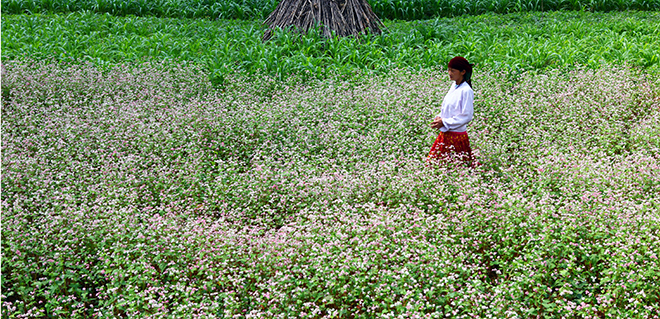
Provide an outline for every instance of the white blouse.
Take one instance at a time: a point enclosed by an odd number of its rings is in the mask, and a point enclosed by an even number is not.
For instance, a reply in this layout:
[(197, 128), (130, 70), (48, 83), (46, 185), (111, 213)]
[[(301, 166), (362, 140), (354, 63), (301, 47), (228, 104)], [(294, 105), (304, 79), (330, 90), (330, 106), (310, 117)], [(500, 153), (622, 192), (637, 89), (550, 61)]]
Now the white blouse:
[(465, 132), (467, 129), (467, 125), (473, 118), (473, 106), (474, 94), (472, 89), (467, 82), (463, 82), (458, 87), (453, 83), (445, 97), (442, 104), (441, 113), (436, 117), (441, 117), (443, 122), (443, 127), (439, 128), (443, 132), (451, 131), (454, 132)]

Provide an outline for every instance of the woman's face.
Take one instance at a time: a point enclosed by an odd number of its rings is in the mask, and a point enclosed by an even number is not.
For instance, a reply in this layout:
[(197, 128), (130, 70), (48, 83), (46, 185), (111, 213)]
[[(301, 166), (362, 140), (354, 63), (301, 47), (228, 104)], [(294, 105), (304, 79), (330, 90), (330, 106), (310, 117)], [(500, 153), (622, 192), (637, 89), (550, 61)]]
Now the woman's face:
[(456, 69), (450, 68), (448, 68), (448, 72), (450, 79), (450, 80), (454, 81), (458, 84), (461, 83), (466, 72), (465, 70), (460, 71)]

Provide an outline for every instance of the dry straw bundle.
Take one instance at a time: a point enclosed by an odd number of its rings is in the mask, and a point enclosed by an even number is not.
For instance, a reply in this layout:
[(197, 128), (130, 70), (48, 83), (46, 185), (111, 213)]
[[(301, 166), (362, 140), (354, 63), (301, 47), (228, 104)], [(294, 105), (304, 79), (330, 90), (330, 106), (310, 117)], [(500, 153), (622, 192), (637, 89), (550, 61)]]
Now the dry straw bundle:
[(382, 23), (366, 0), (282, 0), (264, 22), (269, 27), (263, 37), (264, 41), (270, 39), (275, 28), (282, 28), (295, 27), (298, 31), (307, 33), (310, 28), (320, 25), (324, 36), (331, 37), (333, 33), (338, 36), (342, 37), (351, 35), (356, 37), (366, 32), (379, 33)]

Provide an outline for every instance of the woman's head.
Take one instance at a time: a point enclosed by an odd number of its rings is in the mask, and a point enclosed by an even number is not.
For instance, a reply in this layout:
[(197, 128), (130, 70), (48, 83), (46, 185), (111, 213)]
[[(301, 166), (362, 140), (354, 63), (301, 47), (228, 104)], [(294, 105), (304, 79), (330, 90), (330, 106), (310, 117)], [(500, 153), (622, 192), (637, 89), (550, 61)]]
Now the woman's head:
[(463, 82), (467, 82), (471, 87), (472, 68), (474, 64), (470, 64), (465, 58), (458, 56), (450, 60), (448, 64), (448, 72), (451, 80), (455, 81), (457, 85)]

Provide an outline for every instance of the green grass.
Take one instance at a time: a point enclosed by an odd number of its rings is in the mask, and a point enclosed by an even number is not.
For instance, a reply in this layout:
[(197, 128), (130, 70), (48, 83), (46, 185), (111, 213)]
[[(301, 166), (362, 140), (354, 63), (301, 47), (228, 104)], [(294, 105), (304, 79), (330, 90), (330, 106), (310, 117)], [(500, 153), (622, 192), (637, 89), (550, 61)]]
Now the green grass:
[(39, 60), (88, 61), (98, 64), (136, 63), (167, 60), (203, 64), (219, 82), (227, 74), (236, 72), (272, 75), (283, 78), (293, 74), (309, 77), (324, 78), (334, 74), (354, 75), (358, 71), (369, 73), (386, 73), (395, 68), (442, 68), (452, 56), (461, 55), (483, 67), (518, 74), (524, 71), (574, 67), (580, 65), (595, 69), (606, 64), (628, 64), (649, 69), (657, 69), (660, 59), (660, 12), (624, 12), (602, 13), (574, 12), (554, 12), (499, 15), (492, 14), (409, 22), (386, 22), (387, 32), (382, 35), (367, 36), (361, 39), (346, 38), (325, 40), (314, 34), (301, 37), (288, 33), (282, 33), (270, 42), (262, 43), (263, 26), (257, 21), (244, 21), (158, 18), (152, 17), (117, 17), (106, 14), (76, 13), (65, 15), (2, 15), (2, 60), (35, 59)]
[[(275, 0), (142, 0), (135, 1), (126, 0), (2, 0), (2, 14), (59, 12), (64, 13), (87, 10), (99, 13), (109, 13), (115, 15), (155, 16), (162, 17), (228, 19), (263, 19), (274, 10), (279, 1)], [(490, 12), (501, 13), (565, 10), (607, 11), (636, 10), (659, 10), (660, 0), (591, 0), (587, 1), (571, 0), (490, 0), (482, 1), (460, 0), (372, 0), (369, 1), (375, 13), (383, 19), (395, 19), (412, 20), (439, 17), (457, 16), (465, 14), (477, 15)]]

